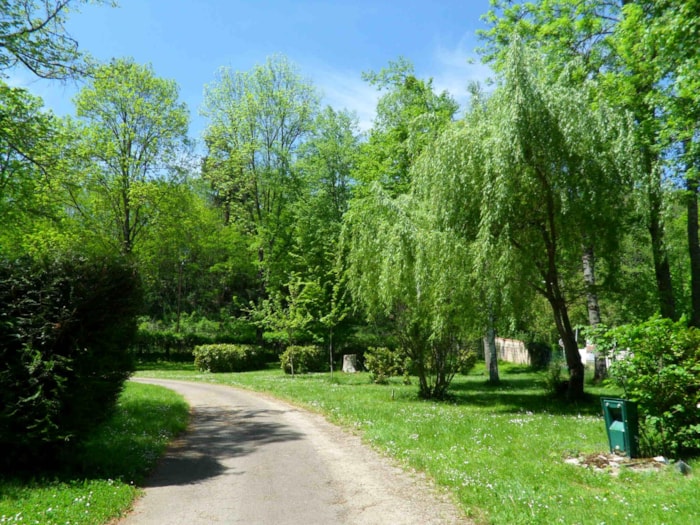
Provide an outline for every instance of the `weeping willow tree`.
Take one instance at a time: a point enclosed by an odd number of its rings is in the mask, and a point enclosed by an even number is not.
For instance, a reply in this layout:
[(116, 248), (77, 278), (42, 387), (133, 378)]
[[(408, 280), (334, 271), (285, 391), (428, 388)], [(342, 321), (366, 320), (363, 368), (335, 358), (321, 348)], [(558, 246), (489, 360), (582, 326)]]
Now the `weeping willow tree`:
[[(471, 267), (461, 272), (467, 279), (452, 285), (467, 286), (485, 299), (480, 309), (485, 312), (491, 304), (509, 308), (527, 300), (527, 292), (538, 293), (549, 303), (564, 350), (569, 371), (568, 398), (577, 399), (584, 394), (584, 370), (569, 312), (572, 303), (584, 294), (580, 254), (583, 246), (596, 246), (604, 256), (613, 256), (619, 234), (627, 184), (623, 174), (634, 171), (633, 144), (623, 119), (592, 98), (594, 91), (585, 87), (574, 91), (564, 83), (546, 83), (538, 73), (537, 58), (516, 42), (511, 48), (500, 84), (487, 102), (476, 101), (466, 119), (443, 135), (414, 168), (412, 207), (417, 208), (432, 222), (424, 226), (430, 231), (443, 232), (446, 242), (462, 245), (466, 255), (461, 264)], [(452, 272), (445, 264), (444, 272)]]
[(402, 351), (411, 359), (419, 380), (419, 396), (428, 399), (442, 399), (464, 356), (465, 325), (465, 289), (453, 284), (464, 280), (460, 275), (462, 268), (458, 263), (466, 254), (461, 243), (456, 243), (442, 232), (432, 231), (426, 227), (429, 221), (415, 205), (410, 195), (391, 197), (376, 183), (364, 197), (354, 200), (345, 216), (342, 240), (348, 287), (355, 301), (363, 306), (370, 319), (385, 316), (393, 321), (396, 336)]

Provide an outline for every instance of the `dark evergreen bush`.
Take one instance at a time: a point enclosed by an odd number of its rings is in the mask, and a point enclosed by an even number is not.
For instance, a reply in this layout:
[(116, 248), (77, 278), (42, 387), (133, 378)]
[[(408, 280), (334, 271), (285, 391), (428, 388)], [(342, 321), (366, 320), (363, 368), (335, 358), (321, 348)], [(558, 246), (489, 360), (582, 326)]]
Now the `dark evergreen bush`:
[(12, 261), (0, 259), (0, 355), (3, 365), (0, 371), (0, 445), (3, 451), (2, 463), (18, 466), (53, 460), (64, 450), (83, 436), (110, 413), (125, 382), (133, 368), (127, 349), (135, 334), (135, 317), (140, 304), (140, 285), (135, 271), (122, 261), (111, 259), (89, 259), (77, 256), (64, 256), (56, 259), (39, 261), (27, 258)]

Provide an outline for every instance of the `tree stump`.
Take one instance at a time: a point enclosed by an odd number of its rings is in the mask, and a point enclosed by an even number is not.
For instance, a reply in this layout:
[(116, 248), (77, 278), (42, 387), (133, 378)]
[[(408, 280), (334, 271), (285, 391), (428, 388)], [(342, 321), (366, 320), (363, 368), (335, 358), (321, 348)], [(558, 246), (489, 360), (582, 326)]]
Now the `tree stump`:
[(357, 372), (357, 354), (347, 354), (343, 356), (343, 366), (342, 371), (345, 373), (353, 373)]

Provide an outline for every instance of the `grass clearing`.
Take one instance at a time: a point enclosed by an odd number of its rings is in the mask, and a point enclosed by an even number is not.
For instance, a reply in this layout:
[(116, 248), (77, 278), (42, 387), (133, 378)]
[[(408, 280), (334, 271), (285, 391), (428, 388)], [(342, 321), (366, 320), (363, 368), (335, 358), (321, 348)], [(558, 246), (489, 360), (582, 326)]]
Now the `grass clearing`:
[(47, 474), (44, 479), (25, 480), (4, 476), (0, 477), (0, 524), (25, 524), (58, 525), (103, 524), (120, 515), (129, 508), (138, 491), (138, 486), (154, 465), (173, 436), (185, 429), (190, 411), (183, 398), (170, 390), (155, 386), (127, 383), (114, 416), (98, 429), (75, 454), (74, 462), (62, 473)]
[[(563, 463), (566, 457), (582, 453), (607, 452), (608, 444), (598, 397), (602, 395), (617, 395), (614, 391), (588, 385), (589, 401), (572, 406), (553, 401), (545, 396), (543, 388), (544, 375), (518, 366), (502, 366), (502, 385), (487, 386), (484, 370), (481, 365), (471, 375), (454, 378), (451, 402), (437, 403), (418, 400), (416, 385), (405, 386), (399, 378), (388, 385), (372, 385), (367, 374), (310, 374), (291, 378), (278, 370), (233, 374), (205, 374), (192, 370), (164, 370), (139, 372), (145, 376), (221, 383), (270, 393), (323, 413), (332, 421), (361, 432), (364, 439), (409, 467), (425, 471), (440, 485), (449, 488), (467, 514), (479, 523), (504, 524), (646, 524), (650, 525), (700, 523), (700, 482), (696, 474), (684, 477), (671, 468), (656, 472), (639, 472), (624, 470), (617, 476)], [(700, 464), (690, 461), (698, 470)]]

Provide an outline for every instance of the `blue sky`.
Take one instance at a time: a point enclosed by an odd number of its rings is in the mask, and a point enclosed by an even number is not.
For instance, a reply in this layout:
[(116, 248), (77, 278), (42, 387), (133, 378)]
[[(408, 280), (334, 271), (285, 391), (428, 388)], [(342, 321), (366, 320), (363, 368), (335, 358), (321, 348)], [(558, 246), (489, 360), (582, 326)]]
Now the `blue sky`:
[[(436, 88), (449, 90), (458, 100), (464, 101), (469, 81), (486, 79), (490, 71), (480, 63), (474, 50), (479, 44), (475, 31), (486, 26), (480, 18), (488, 9), (488, 0), (437, 0), (433, 2), (411, 0), (297, 1), (189, 0), (119, 0), (119, 7), (85, 6), (70, 16), (68, 31), (79, 41), (81, 48), (100, 60), (129, 56), (141, 63), (151, 63), (157, 76), (176, 80), (180, 87), (180, 98), (189, 106), (192, 120), (190, 131), (192, 137), (199, 138), (206, 122), (199, 114), (204, 84), (212, 82), (219, 67), (227, 66), (235, 70), (247, 70), (275, 53), (282, 53), (298, 65), (305, 76), (309, 77), (324, 96), (324, 102), (338, 109), (345, 108), (355, 111), (364, 130), (370, 126), (377, 97), (376, 91), (361, 80), (361, 72), (380, 69), (399, 56), (404, 56), (413, 62), (420, 77), (433, 77)], [(71, 100), (79, 86), (36, 80), (24, 71), (13, 71), (10, 83), (23, 86), (44, 99), (47, 106), (59, 114), (72, 114), (73, 108)]]

